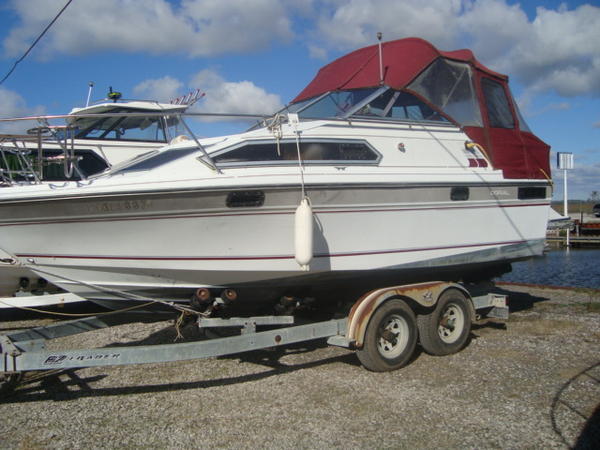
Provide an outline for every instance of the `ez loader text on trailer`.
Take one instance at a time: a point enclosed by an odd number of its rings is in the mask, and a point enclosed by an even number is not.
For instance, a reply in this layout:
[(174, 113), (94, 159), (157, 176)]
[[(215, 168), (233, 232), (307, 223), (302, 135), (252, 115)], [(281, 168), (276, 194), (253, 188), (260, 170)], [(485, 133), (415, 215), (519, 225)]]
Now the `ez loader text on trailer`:
[[(466, 344), (473, 320), (484, 316), (502, 319), (508, 319), (507, 296), (489, 292), (485, 287), (444, 282), (425, 283), (381, 288), (366, 293), (355, 302), (347, 317), (294, 326), (294, 316), (270, 316), (225, 318), (208, 318), (198, 315), (197, 324), (200, 329), (235, 327), (240, 329), (240, 335), (196, 341), (160, 345), (126, 346), (60, 351), (45, 349), (45, 341), (118, 325), (140, 321), (140, 313), (117, 312), (8, 333), (0, 336), (0, 392), (15, 388), (25, 372), (103, 366), (166, 362), (214, 357), (326, 338), (329, 344), (354, 349), (363, 366), (372, 371), (388, 371), (400, 368), (410, 360), (418, 340), (426, 352), (433, 355), (447, 355), (458, 351)], [(257, 332), (257, 327), (268, 326), (267, 330)], [(164, 315), (154, 314), (155, 319), (160, 316), (164, 321)]]

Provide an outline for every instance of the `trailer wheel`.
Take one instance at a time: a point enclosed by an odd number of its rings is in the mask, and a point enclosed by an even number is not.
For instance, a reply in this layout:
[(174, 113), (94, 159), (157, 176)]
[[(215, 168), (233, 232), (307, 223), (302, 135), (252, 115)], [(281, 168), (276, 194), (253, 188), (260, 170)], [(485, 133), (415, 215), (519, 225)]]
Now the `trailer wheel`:
[(379, 372), (395, 370), (405, 365), (413, 354), (417, 339), (417, 331), (416, 318), (410, 307), (401, 300), (394, 299), (383, 303), (375, 312), (370, 319), (365, 332), (363, 347), (357, 351), (357, 356), (364, 367), (372, 371)]
[(469, 300), (464, 293), (456, 289), (449, 289), (441, 295), (432, 313), (418, 316), (417, 321), (421, 346), (428, 353), (435, 356), (441, 356), (458, 352), (465, 344), (471, 329), (472, 318)]

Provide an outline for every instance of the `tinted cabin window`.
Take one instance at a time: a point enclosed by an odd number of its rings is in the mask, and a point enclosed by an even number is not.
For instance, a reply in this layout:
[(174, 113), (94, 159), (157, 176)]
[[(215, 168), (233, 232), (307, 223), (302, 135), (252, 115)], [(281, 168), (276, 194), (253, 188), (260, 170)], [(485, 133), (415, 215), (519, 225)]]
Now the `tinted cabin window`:
[[(103, 171), (108, 167), (107, 162), (103, 159), (92, 150), (75, 150), (75, 156), (79, 158), (77, 166), (84, 177), (87, 177)], [(64, 162), (59, 158), (56, 163), (49, 163), (43, 167), (43, 178), (48, 181), (58, 181), (67, 180), (64, 174)], [(63, 155), (62, 150), (52, 150), (44, 149), (44, 157), (58, 157)], [(76, 171), (71, 179), (76, 180), (80, 179)]]
[[(376, 162), (379, 156), (366, 142), (348, 142), (323, 141), (319, 142), (300, 142), (300, 153), (303, 161), (317, 163), (354, 162)], [(275, 164), (296, 163), (298, 159), (298, 152), (296, 142), (282, 142), (278, 145), (274, 142), (257, 142), (247, 143), (242, 146), (230, 150), (213, 157), (214, 161), (218, 163), (262, 163)]]
[(533, 199), (546, 199), (546, 188), (542, 187), (519, 187), (518, 192), (518, 198), (522, 200)]
[(505, 92), (503, 85), (490, 79), (484, 78), (482, 80), (482, 87), (488, 114), (489, 123), (491, 127), (502, 128), (514, 128), (515, 124), (510, 108), (508, 99)]
[(467, 187), (453, 187), (451, 190), (451, 200), (456, 201), (465, 201), (469, 199), (469, 188)]

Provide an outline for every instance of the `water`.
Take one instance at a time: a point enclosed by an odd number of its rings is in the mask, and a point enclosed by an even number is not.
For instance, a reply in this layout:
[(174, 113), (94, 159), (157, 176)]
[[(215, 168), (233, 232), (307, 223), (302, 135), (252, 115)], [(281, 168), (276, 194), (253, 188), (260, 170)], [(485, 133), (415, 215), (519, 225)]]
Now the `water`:
[(550, 251), (541, 257), (521, 262), (514, 263), (512, 272), (501, 277), (498, 281), (504, 281), (559, 286), (579, 287), (600, 289), (600, 249), (561, 249)]

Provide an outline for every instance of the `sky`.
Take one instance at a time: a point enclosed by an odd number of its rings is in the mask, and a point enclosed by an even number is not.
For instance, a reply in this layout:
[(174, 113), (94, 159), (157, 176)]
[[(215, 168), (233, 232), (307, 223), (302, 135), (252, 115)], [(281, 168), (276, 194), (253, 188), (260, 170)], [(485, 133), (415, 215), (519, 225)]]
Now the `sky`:
[[(587, 200), (595, 190), (600, 193), (600, 6), (600, 1), (416, 0), (74, 0), (0, 88), (0, 118), (41, 114), (66, 114), (74, 107), (85, 106), (89, 81), (94, 82), (93, 100), (104, 98), (110, 86), (127, 97), (167, 101), (199, 88), (206, 95), (193, 107), (196, 112), (270, 114), (289, 102), (310, 82), (321, 66), (355, 49), (376, 43), (376, 33), (381, 30), (384, 41), (414, 36), (424, 38), (443, 51), (469, 47), (483, 64), (494, 70), (509, 75), (511, 89), (531, 130), (552, 147), (551, 162), (555, 184), (554, 199), (563, 199), (563, 171), (556, 170), (556, 152), (573, 152), (575, 168), (568, 172), (568, 198)], [(0, 79), (4, 77), (68, 0), (0, 0)], [(247, 124), (234, 123), (196, 122), (193, 130), (208, 136), (241, 131)]]

